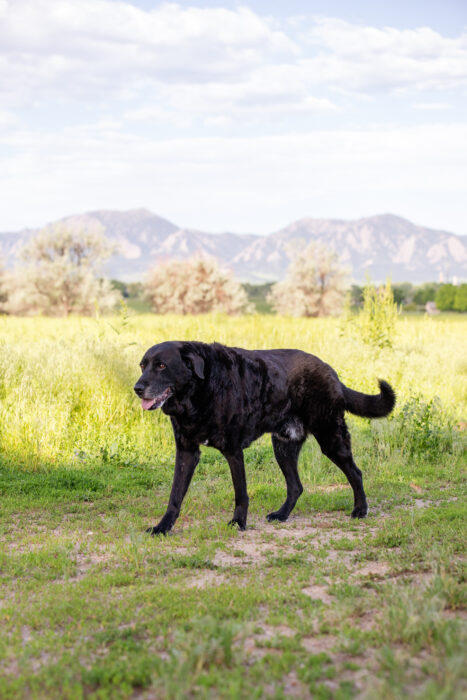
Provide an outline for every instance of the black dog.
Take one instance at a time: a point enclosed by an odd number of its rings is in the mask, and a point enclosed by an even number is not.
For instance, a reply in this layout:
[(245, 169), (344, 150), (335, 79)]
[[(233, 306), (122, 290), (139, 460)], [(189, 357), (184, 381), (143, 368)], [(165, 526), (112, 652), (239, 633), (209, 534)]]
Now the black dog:
[(340, 382), (335, 371), (317, 357), (298, 350), (285, 349), (252, 351), (215, 344), (173, 341), (155, 345), (146, 352), (141, 362), (142, 375), (134, 387), (144, 410), (153, 410), (160, 407), (171, 419), (176, 445), (175, 473), (168, 508), (158, 525), (147, 530), (153, 535), (169, 531), (178, 517), (183, 500), (200, 457), (199, 444), (216, 447), (227, 459), (231, 471), (235, 495), (235, 508), (232, 523), (245, 530), (249, 503), (244, 469), (243, 450), (264, 433), (270, 432), (275, 456), (286, 480), (287, 496), (283, 506), (267, 516), (268, 520), (286, 521), (303, 489), (296, 469), (300, 450), (309, 432), (315, 436), (323, 453), (344, 472), (354, 492), (354, 506), (352, 517), (365, 518), (368, 509), (361, 474), (352, 457), (350, 437), (344, 418), (345, 411), (369, 418), (383, 417), (391, 412), (395, 403), (395, 393), (387, 382), (379, 380), (380, 394), (368, 395), (350, 389)]

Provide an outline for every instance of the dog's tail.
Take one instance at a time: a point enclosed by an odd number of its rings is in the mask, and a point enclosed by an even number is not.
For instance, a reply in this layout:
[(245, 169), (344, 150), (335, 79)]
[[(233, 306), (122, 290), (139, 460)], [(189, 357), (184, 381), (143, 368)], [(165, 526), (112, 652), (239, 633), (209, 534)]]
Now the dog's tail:
[(396, 402), (396, 396), (394, 391), (387, 381), (379, 380), (380, 393), (375, 395), (369, 395), (351, 389), (342, 384), (345, 404), (345, 409), (358, 416), (370, 418), (377, 418), (386, 416), (392, 411)]

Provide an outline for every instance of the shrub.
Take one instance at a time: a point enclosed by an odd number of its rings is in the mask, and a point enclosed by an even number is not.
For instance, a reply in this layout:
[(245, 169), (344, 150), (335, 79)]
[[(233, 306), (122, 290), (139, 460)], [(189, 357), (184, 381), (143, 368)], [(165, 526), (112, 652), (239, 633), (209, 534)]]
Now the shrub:
[(429, 301), (435, 301), (436, 293), (440, 285), (436, 283), (426, 283), (421, 285), (416, 288), (413, 296), (413, 300), (416, 304), (420, 306), (424, 306)]
[(184, 261), (175, 260), (159, 265), (151, 271), (145, 288), (146, 296), (150, 303), (154, 312), (159, 313), (199, 314), (214, 311), (224, 312), (230, 314), (238, 314), (244, 312), (249, 312), (251, 308), (245, 291), (229, 272), (222, 270), (214, 259), (200, 258), (195, 258)]
[(268, 300), (277, 312), (284, 315), (313, 317), (335, 315), (340, 312), (344, 304), (347, 273), (339, 264), (337, 254), (312, 241), (303, 252), (295, 254), (287, 272), (286, 278), (272, 287)]
[(362, 340), (368, 344), (381, 348), (386, 347), (392, 347), (398, 310), (397, 305), (394, 300), (391, 284), (388, 279), (386, 285), (381, 287), (377, 288), (368, 281), (364, 289), (363, 297), (364, 295), (363, 308), (359, 315), (358, 320)]
[(388, 420), (372, 424), (372, 430), (376, 444), (376, 448), (379, 453), (387, 457), (393, 448), (400, 449), (404, 455), (410, 459), (419, 457), (424, 460), (437, 461), (442, 453), (451, 453), (454, 449), (454, 434), (452, 422), (442, 408), (441, 401), (436, 397), (426, 402), (421, 396), (412, 396), (402, 406), (400, 412), (392, 415)]

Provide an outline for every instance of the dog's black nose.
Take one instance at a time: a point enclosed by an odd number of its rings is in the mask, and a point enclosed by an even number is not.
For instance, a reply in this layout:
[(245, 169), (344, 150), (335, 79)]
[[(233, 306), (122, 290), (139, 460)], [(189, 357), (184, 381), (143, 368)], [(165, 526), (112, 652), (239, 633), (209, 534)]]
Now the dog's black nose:
[(135, 384), (134, 389), (135, 393), (140, 397), (142, 397), (144, 392), (145, 386), (144, 384), (138, 382), (138, 383)]

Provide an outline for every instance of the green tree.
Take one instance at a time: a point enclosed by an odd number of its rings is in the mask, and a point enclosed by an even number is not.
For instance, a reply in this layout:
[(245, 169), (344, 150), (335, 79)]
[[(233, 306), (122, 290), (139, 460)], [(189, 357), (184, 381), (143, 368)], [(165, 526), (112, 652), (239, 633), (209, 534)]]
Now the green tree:
[(435, 301), (436, 294), (438, 289), (440, 285), (437, 283), (426, 283), (416, 287), (413, 296), (413, 300), (416, 304), (420, 306), (424, 306), (429, 301)]
[(351, 307), (357, 308), (362, 307), (363, 303), (363, 287), (355, 284), (352, 284), (350, 292), (350, 298), (349, 302)]
[(271, 313), (271, 306), (267, 299), (273, 285), (272, 281), (267, 283), (254, 284), (250, 283), (243, 283), (242, 285), (247, 295), (250, 302), (254, 305), (255, 309), (258, 313)]
[(442, 284), (437, 291), (435, 299), (436, 305), (441, 311), (453, 310), (456, 297), (456, 287), (452, 284)]
[(461, 312), (467, 312), (467, 284), (465, 283), (458, 286), (456, 290), (456, 294), (454, 304), (454, 309)]
[(157, 266), (150, 272), (146, 285), (146, 297), (149, 301), (154, 312), (159, 313), (197, 314), (218, 311), (230, 314), (238, 314), (251, 311), (252, 307), (249, 303), (247, 295), (240, 283), (228, 272), (221, 269), (216, 260), (209, 258), (195, 258), (184, 261), (174, 260)]
[(313, 317), (335, 315), (341, 311), (344, 304), (347, 284), (347, 271), (339, 264), (337, 254), (322, 245), (312, 242), (301, 252), (295, 253), (284, 280), (275, 284), (272, 288), (268, 298), (276, 312), (287, 315)]
[(407, 282), (403, 282), (401, 283), (397, 283), (392, 286), (394, 301), (399, 305), (403, 305), (411, 302), (413, 298), (413, 287), (411, 283)]
[(43, 230), (29, 241), (20, 254), (22, 262), (10, 277), (8, 285), (8, 299), (5, 306), (10, 313), (25, 314), (43, 313), (47, 315), (66, 316), (71, 313), (90, 314), (96, 310), (107, 311), (113, 308), (120, 298), (120, 293), (112, 287), (108, 279), (99, 279), (98, 271), (103, 261), (112, 253), (113, 249), (103, 235), (97, 232), (73, 230), (59, 226), (55, 226)]

